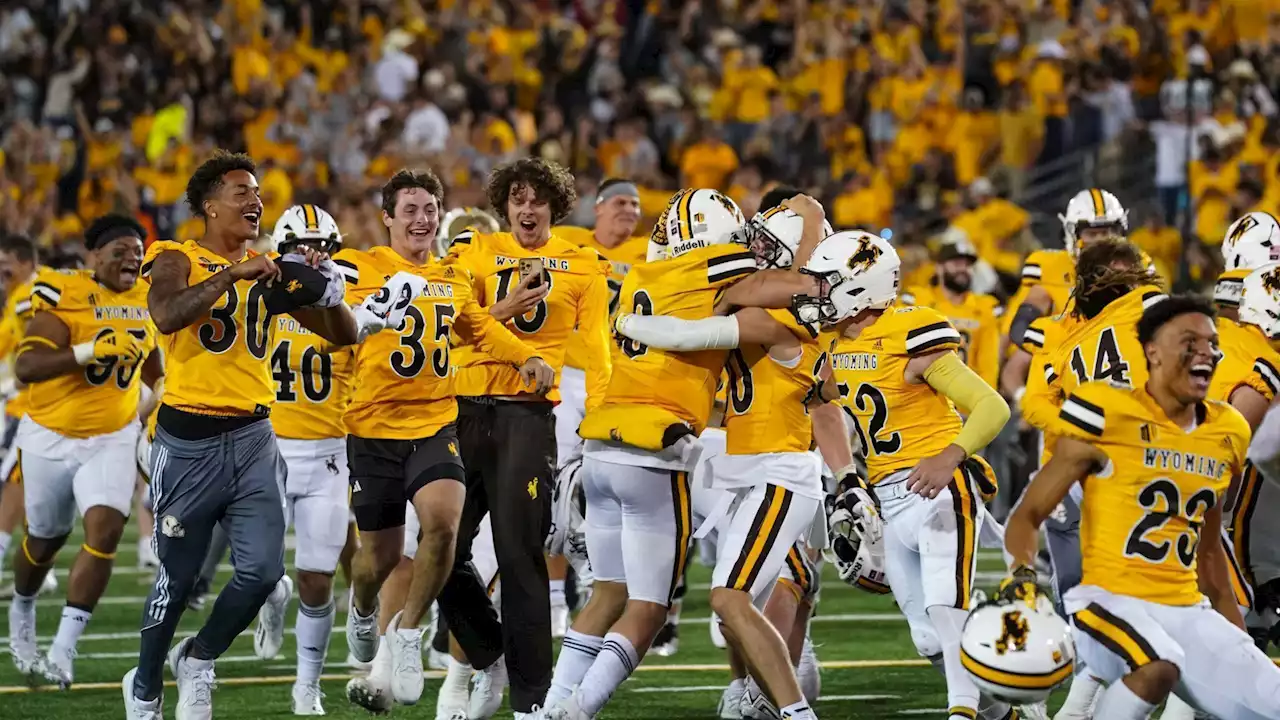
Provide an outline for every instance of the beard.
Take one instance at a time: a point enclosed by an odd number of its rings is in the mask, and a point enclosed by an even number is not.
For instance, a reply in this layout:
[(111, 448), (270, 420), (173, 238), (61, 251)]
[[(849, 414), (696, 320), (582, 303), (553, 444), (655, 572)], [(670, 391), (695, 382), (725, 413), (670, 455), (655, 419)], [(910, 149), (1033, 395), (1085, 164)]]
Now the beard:
[(942, 284), (948, 290), (955, 293), (964, 293), (970, 290), (972, 283), (972, 278), (968, 273), (956, 274), (948, 274), (944, 273), (942, 276)]

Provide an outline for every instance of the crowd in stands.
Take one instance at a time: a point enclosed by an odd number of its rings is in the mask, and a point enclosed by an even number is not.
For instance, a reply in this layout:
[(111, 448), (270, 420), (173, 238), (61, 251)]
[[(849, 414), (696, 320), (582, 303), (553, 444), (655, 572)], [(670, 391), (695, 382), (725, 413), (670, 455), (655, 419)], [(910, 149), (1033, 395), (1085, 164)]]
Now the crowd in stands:
[[(750, 214), (767, 188), (781, 181), (804, 188), (823, 201), (834, 227), (892, 228), (909, 264), (928, 260), (928, 241), (953, 226), (965, 232), (987, 262), (1013, 283), (1028, 250), (1061, 242), (1053, 217), (1069, 194), (1090, 183), (1110, 188), (1131, 208), (1135, 239), (1173, 280), (1185, 283), (1213, 277), (1217, 246), (1229, 221), (1249, 209), (1280, 210), (1280, 2), (1274, 0), (149, 0), (6, 0), (0, 14), (0, 230), (36, 236), (45, 247), (73, 249), (86, 224), (109, 209), (133, 212), (160, 238), (195, 238), (201, 228), (182, 202), (189, 171), (216, 147), (245, 150), (259, 162), (267, 230), (288, 205), (317, 202), (335, 214), (351, 246), (367, 246), (383, 240), (375, 188), (400, 166), (431, 165), (448, 184), (448, 206), (483, 205), (483, 178), (497, 163), (530, 154), (558, 161), (575, 172), (582, 201), (570, 224), (591, 224), (594, 187), (601, 178), (625, 175), (640, 184), (645, 217), (655, 218), (674, 189), (690, 186), (723, 188)], [(1061, 193), (1037, 192), (1055, 178), (1066, 178)]]

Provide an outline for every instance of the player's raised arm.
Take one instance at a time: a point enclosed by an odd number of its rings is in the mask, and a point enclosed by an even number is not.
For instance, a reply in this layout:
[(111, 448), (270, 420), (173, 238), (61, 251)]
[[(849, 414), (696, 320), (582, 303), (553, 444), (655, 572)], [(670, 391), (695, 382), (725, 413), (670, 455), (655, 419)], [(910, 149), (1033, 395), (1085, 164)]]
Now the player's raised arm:
[(784, 308), (789, 307), (795, 295), (807, 295), (816, 296), (819, 291), (819, 282), (812, 276), (788, 270), (774, 270), (770, 269), (756, 272), (727, 289), (716, 306), (716, 314), (726, 315), (741, 307)]
[(1056, 444), (1051, 459), (1035, 476), (1005, 525), (1005, 548), (1012, 558), (1014, 567), (1034, 568), (1038, 545), (1039, 528), (1067, 494), (1072, 485), (1086, 477), (1092, 471), (1108, 462), (1106, 455), (1088, 443), (1072, 437), (1060, 437)]

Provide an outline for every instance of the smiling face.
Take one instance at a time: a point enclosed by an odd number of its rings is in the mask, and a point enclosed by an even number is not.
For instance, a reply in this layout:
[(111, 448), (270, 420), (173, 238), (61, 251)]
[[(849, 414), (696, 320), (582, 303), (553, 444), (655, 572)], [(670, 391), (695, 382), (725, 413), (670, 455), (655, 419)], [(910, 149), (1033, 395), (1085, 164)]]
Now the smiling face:
[(616, 195), (596, 205), (597, 227), (602, 234), (625, 238), (634, 235), (640, 216), (639, 197), (627, 195)]
[(549, 239), (552, 219), (552, 211), (547, 200), (538, 197), (536, 192), (532, 187), (522, 184), (513, 184), (509, 193), (507, 207), (507, 218), (514, 236), (520, 244), (529, 247), (540, 245)]
[(14, 253), (0, 250), (0, 281), (7, 291), (11, 291), (20, 284), (28, 279), (34, 271), (34, 263), (28, 262), (21, 259)]
[(123, 292), (132, 288), (137, 282), (143, 257), (143, 240), (134, 234), (113, 239), (105, 245), (93, 251), (90, 256), (90, 264), (97, 279), (114, 292)]
[(233, 170), (223, 175), (218, 189), (204, 204), (207, 226), (214, 234), (225, 234), (242, 241), (251, 241), (259, 237), (263, 205), (260, 196), (258, 182), (253, 174), (245, 170)]
[(1221, 356), (1218, 346), (1218, 334), (1212, 317), (1196, 312), (1188, 312), (1171, 319), (1160, 328), (1145, 348), (1152, 383), (1164, 388), (1179, 402), (1187, 405), (1205, 400), (1214, 370)]
[(383, 212), (383, 224), (389, 229), (392, 248), (405, 257), (423, 257), (431, 251), (440, 223), (439, 199), (424, 188), (410, 187), (398, 191), (394, 211), (394, 217)]

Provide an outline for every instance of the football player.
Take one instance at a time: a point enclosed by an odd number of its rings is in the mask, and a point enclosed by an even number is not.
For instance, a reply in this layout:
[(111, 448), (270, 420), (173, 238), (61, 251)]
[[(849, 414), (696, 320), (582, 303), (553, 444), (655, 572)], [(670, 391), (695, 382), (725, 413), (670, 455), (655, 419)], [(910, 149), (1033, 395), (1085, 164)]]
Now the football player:
[[(354, 303), (371, 297), (390, 296), (400, 317), (395, 331), (376, 334), (356, 348), (351, 397), (344, 413), (353, 507), (362, 542), (355, 558), (347, 630), (349, 648), (358, 661), (374, 663), (370, 677), (348, 684), (348, 699), (369, 709), (389, 710), (391, 698), (405, 705), (419, 701), (423, 687), (420, 623), (449, 576), (465, 494), (465, 476), (456, 427), (459, 413), (450, 348), (455, 336), (475, 342), (512, 373), (512, 385), (538, 392), (550, 384), (554, 373), (530, 346), (515, 337), (477, 303), (467, 270), (432, 258), (444, 187), (433, 173), (401, 170), (382, 187), (383, 224), (389, 229), (390, 245), (367, 250), (343, 249), (334, 257), (346, 278), (348, 300)], [(379, 589), (403, 556), (407, 501), (420, 524), (411, 583), (401, 611), (379, 618)]]
[[(138, 666), (125, 675), (122, 688), (128, 717), (137, 720), (159, 719), (165, 654), (178, 685), (178, 717), (211, 718), (215, 660), (250, 623), (283, 574), (284, 502), (281, 493), (284, 468), (268, 417), (276, 396), (268, 359), (274, 332), (271, 307), (283, 310), (333, 344), (353, 344), (363, 330), (356, 314), (342, 303), (342, 278), (327, 257), (308, 250), (301, 262), (278, 262), (247, 247), (258, 238), (262, 206), (253, 161), (244, 155), (218, 151), (191, 175), (186, 198), (194, 214), (205, 219), (203, 237), (185, 242), (156, 241), (146, 250), (141, 275), (149, 280), (148, 304), (163, 353), (166, 383), (152, 449), (152, 485), (160, 568), (144, 609)], [(235, 573), (221, 593), (200, 633), (168, 649), (216, 523), (226, 528), (236, 560)], [(366, 315), (365, 332), (378, 317)]]
[[(0, 357), (9, 360), (11, 372), (14, 358), (31, 315), (30, 294), (32, 284), (41, 267), (35, 244), (28, 238), (16, 234), (0, 238), (0, 282), (4, 284), (5, 304), (0, 320)], [(13, 534), (22, 521), (24, 504), (21, 471), (15, 437), (19, 422), (25, 411), (28, 390), (11, 377), (6, 383), (0, 383), (0, 397), (4, 398), (4, 429), (0, 444), (4, 449), (4, 457), (0, 467), (0, 575), (3, 575), (4, 562)], [(57, 586), (51, 570), (46, 576), (44, 591)], [(13, 593), (11, 585), (0, 592), (0, 598), (10, 598)]]
[(999, 378), (1000, 332), (999, 321), (1003, 314), (1003, 309), (994, 296), (972, 292), (973, 266), (979, 260), (976, 249), (966, 240), (942, 244), (937, 253), (935, 275), (930, 285), (907, 288), (900, 296), (901, 303), (934, 308), (943, 314), (960, 333), (963, 341), (959, 354), (969, 367), (991, 386), (996, 388)]
[[(603, 405), (588, 411), (579, 431), (585, 441), (583, 474), (588, 507), (586, 517), (588, 550), (596, 580), (591, 598), (566, 635), (544, 713), (548, 718), (579, 720), (595, 715), (638, 664), (662, 625), (683, 569), (692, 530), (688, 473), (698, 464), (698, 435), (708, 421), (726, 352), (712, 350), (684, 353), (666, 351), (620, 336), (613, 350), (613, 371)], [(719, 301), (722, 308), (759, 306), (788, 307), (794, 294), (815, 295), (819, 289), (813, 277), (782, 270), (757, 272), (755, 255), (732, 241), (744, 222), (739, 208), (719, 191), (683, 190), (671, 199), (651, 238), (651, 262), (633, 267), (622, 284), (620, 307), (629, 313), (699, 319), (712, 315)]]
[[(490, 718), (500, 705), (509, 667), (512, 709), (523, 716), (544, 702), (552, 667), (549, 582), (545, 556), (540, 550), (547, 536), (556, 467), (556, 421), (551, 409), (562, 398), (555, 382), (542, 395), (523, 388), (514, 370), (483, 350), (464, 346), (456, 352), (460, 450), (467, 468), (468, 500), (459, 531), (463, 540), (454, 559), (455, 572), (441, 596), (441, 608), (451, 630), (481, 675), (472, 691), (470, 717)], [(477, 299), (560, 374), (570, 337), (578, 336), (586, 378), (586, 408), (602, 403), (609, 376), (608, 338), (609, 266), (595, 250), (578, 246), (552, 233), (551, 226), (568, 215), (575, 199), (573, 175), (553, 162), (530, 157), (497, 167), (486, 185), (488, 200), (510, 227), (510, 232), (460, 235), (449, 248), (449, 262), (469, 276)], [(502, 618), (476, 609), (489, 603), (485, 587), (467, 570), (470, 560), (469, 541), (484, 514), (490, 513), (503, 589)]]
[[(335, 611), (332, 594), (333, 576), (348, 535), (348, 468), (345, 431), (341, 420), (350, 393), (352, 349), (336, 348), (286, 315), (275, 318), (275, 340), (270, 357), (275, 394), (272, 422), (280, 452), (288, 469), (285, 487), (286, 523), (293, 527), (297, 541), (294, 562), (297, 573), (299, 604), (295, 625), (297, 644), (297, 676), (291, 693), (294, 715), (323, 715), (319, 678), (329, 643)], [(278, 220), (271, 236), (272, 251), (281, 255), (299, 251), (303, 246), (331, 255), (342, 249), (342, 236), (334, 217), (314, 204), (290, 206)], [(283, 641), (286, 607), (293, 585), (286, 574), (261, 608), (254, 640), (255, 655), (268, 660), (280, 651)]]
[[(133, 462), (140, 428), (137, 418), (141, 384), (156, 387), (163, 372), (147, 307), (145, 288), (137, 285), (146, 231), (131, 218), (111, 214), (95, 220), (84, 234), (93, 270), (39, 271), (30, 293), (31, 316), (14, 365), (17, 379), (28, 386), (26, 414), (19, 427), (25, 494), (27, 533), (14, 561), (15, 595), (9, 613), (10, 646), (18, 670), (67, 689), (73, 682), (76, 645), (109, 581), (118, 544), (132, 506), (136, 473)], [(44, 657), (37, 656), (35, 597), (43, 578), (72, 529), (77, 513), (83, 517), (84, 539), (70, 575), (66, 603), (54, 642)]]
[(1112, 380), (1079, 384), (1061, 405), (1052, 459), (1038, 472), (1007, 524), (1006, 545), (1013, 567), (1000, 592), (1035, 603), (1037, 529), (1075, 483), (1082, 483), (1083, 578), (1080, 584), (1068, 591), (1063, 601), (1072, 615), (1076, 652), (1092, 673), (1108, 684), (1091, 716), (1117, 720), (1145, 718), (1173, 691), (1189, 704), (1218, 718), (1257, 719), (1280, 717), (1280, 670), (1255, 646), (1247, 634), (1229, 580), (1228, 561), (1221, 541), (1223, 505), (1228, 488), (1244, 471), (1250, 432), (1246, 420), (1229, 404), (1207, 398), (1219, 356), (1213, 306), (1195, 297), (1173, 297), (1151, 304), (1143, 313), (1136, 332), (1144, 355), (1129, 362), (1146, 366), (1147, 381), (1124, 386)]
[(1264, 265), (1280, 261), (1280, 222), (1270, 213), (1255, 211), (1240, 217), (1227, 230), (1221, 246), (1224, 262), (1224, 270), (1215, 284), (1213, 299), (1221, 317), (1235, 320), (1243, 289), (1243, 281), (1252, 271)]
[[(601, 182), (596, 191), (594, 229), (566, 226), (552, 227), (553, 234), (582, 247), (596, 251), (608, 263), (609, 317), (614, 316), (623, 279), (631, 266), (646, 261), (648, 236), (635, 234), (640, 215), (639, 189), (632, 181), (621, 178), (609, 178)], [(556, 427), (557, 457), (556, 496), (569, 499), (565, 483), (580, 466), (583, 441), (576, 431), (585, 413), (587, 352), (582, 333), (576, 332), (570, 336), (560, 381), (561, 401), (554, 408)], [(566, 564), (560, 548), (552, 547), (548, 562), (552, 609), (552, 636), (562, 638), (568, 627), (569, 614), (564, 591)], [(563, 507), (565, 503), (557, 503), (553, 510), (553, 524), (565, 522)], [(579, 578), (579, 588), (588, 587)]]
[[(884, 519), (885, 568), (896, 600), (908, 620), (918, 652), (927, 657), (941, 656), (947, 683), (950, 719), (973, 719), (981, 708), (983, 717), (1012, 717), (1016, 712), (1004, 703), (990, 702), (980, 707), (980, 692), (960, 664), (959, 643), (970, 603), (979, 535), (986, 520), (983, 496), (993, 494), (996, 485), (987, 465), (973, 456), (996, 436), (1009, 418), (1008, 404), (957, 356), (962, 336), (941, 314), (931, 308), (897, 305), (899, 261), (893, 247), (879, 237), (857, 232), (836, 234), (821, 244), (806, 269), (831, 285), (830, 300), (816, 306), (838, 335), (829, 351), (836, 357), (832, 381), (848, 389), (842, 401), (855, 420), (855, 430), (866, 455), (868, 480), (850, 472), (842, 474), (831, 529), (851, 543), (875, 540), (856, 530), (877, 501)], [(962, 422), (956, 406), (968, 414)]]
[[(806, 588), (813, 588), (812, 571), (795, 546), (808, 537), (823, 499), (822, 459), (809, 451), (816, 439), (823, 444), (824, 457), (839, 458), (841, 469), (852, 465), (852, 456), (840, 411), (810, 415), (811, 407), (824, 404), (813, 392), (819, 368), (818, 326), (801, 322), (791, 311), (744, 308), (728, 318), (716, 317), (691, 321), (661, 316), (620, 316), (615, 324), (619, 333), (650, 347), (679, 351), (729, 350), (725, 454), (713, 464), (714, 484), (738, 499), (719, 534), (710, 603), (718, 619), (732, 631), (734, 649), (756, 673), (754, 677), (780, 705), (792, 708), (805, 701), (793, 671), (803, 640), (804, 622), (797, 623), (796, 612)], [(820, 204), (803, 194), (758, 215), (743, 230), (760, 268), (790, 268), (802, 244), (813, 248), (830, 230)], [(784, 569), (789, 576), (781, 581), (795, 602), (773, 604), (774, 629), (763, 612)], [(741, 703), (752, 706), (767, 703), (755, 684), (744, 687), (737, 677)], [(798, 628), (794, 658), (789, 646)], [(732, 697), (726, 697), (721, 706), (732, 705)], [(833, 440), (843, 448), (829, 447)]]

